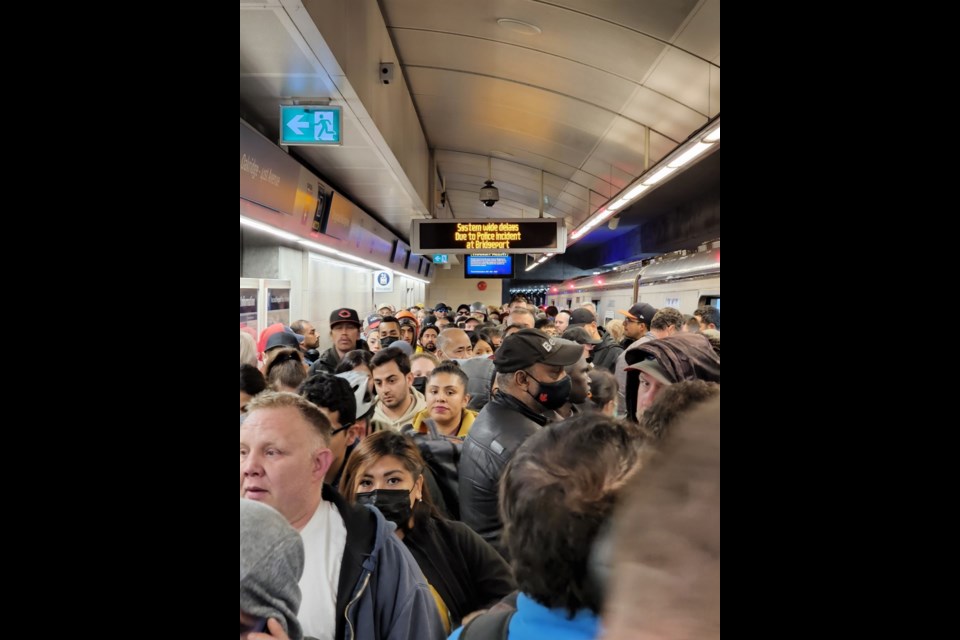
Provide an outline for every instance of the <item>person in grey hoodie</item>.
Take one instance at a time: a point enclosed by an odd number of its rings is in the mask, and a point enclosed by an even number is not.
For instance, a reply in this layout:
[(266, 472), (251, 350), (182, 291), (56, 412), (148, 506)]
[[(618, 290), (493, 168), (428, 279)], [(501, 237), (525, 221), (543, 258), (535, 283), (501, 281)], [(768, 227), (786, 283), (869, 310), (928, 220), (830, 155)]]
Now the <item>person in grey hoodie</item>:
[(241, 637), (253, 629), (255, 622), (271, 618), (276, 619), (290, 640), (301, 640), (303, 636), (297, 614), (300, 606), (301, 594), (298, 584), (303, 571), (304, 555), (302, 540), (296, 530), (274, 509), (264, 504), (240, 498), (240, 601)]
[(424, 576), (408, 550), (393, 533), (394, 528), (376, 508), (348, 504), (323, 480), (333, 457), (329, 448), (331, 424), (316, 405), (292, 393), (262, 392), (248, 406), (248, 414), (240, 428), (240, 496), (274, 506), (301, 535), (305, 553), (304, 571), (299, 583), (302, 599), (298, 618), (304, 633), (322, 640), (441, 640), (444, 636), (440, 616)]

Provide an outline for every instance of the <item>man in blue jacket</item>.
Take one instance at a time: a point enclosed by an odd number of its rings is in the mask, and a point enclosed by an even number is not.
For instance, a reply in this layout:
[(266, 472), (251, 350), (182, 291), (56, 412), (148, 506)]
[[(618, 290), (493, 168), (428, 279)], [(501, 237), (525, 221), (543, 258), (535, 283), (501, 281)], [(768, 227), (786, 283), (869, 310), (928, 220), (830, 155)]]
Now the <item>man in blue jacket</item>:
[(438, 611), (421, 571), (405, 546), (393, 533), (394, 527), (374, 508), (350, 505), (322, 481), (333, 459), (329, 446), (331, 431), (330, 423), (318, 407), (296, 394), (264, 392), (248, 405), (247, 417), (240, 429), (240, 497), (265, 503), (278, 510), (303, 537), (306, 565), (299, 585), (303, 595), (298, 616), (305, 635), (324, 640), (440, 640), (444, 635)]

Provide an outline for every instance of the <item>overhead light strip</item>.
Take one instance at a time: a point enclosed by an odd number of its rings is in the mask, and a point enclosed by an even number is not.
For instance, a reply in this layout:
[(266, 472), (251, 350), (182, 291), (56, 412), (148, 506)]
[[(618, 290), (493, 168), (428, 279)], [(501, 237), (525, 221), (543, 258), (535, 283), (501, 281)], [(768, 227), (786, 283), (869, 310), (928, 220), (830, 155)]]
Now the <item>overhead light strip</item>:
[(392, 268), (338, 250), (313, 241), (304, 239), (261, 222), (240, 216), (240, 223), (245, 226), (262, 231), (282, 239), (295, 242), (311, 250), (340, 258), (346, 261), (345, 266), (353, 268), (358, 268), (354, 263), (359, 263), (373, 269), (390, 271), (395, 277), (399, 276), (425, 284), (430, 284), (429, 281), (401, 272), (396, 271)]
[(586, 235), (595, 227), (602, 223), (616, 212), (634, 201), (652, 187), (667, 179), (679, 169), (714, 147), (720, 140), (720, 117), (699, 136), (690, 140), (661, 161), (628, 186), (622, 195), (618, 194), (599, 209), (571, 233), (571, 240), (577, 240)]

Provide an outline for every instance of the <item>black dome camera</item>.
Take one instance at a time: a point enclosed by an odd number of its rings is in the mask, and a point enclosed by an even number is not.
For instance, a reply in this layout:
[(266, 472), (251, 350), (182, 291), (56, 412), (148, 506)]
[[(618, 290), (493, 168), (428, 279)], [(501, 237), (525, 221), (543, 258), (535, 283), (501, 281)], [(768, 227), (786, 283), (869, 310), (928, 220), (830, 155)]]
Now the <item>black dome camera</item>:
[(493, 180), (487, 180), (482, 188), (480, 189), (479, 196), (480, 201), (487, 207), (492, 207), (499, 199), (499, 192), (497, 188), (493, 186)]

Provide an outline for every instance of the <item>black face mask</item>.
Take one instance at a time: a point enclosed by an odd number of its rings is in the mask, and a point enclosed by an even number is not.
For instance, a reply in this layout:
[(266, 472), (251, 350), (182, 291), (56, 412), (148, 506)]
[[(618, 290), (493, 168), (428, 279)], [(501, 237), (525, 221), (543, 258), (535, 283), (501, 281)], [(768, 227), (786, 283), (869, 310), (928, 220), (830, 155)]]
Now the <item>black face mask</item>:
[(414, 377), (413, 379), (412, 386), (416, 389), (422, 394), (425, 394), (425, 390), (428, 379), (428, 377), (424, 376)]
[(397, 524), (398, 528), (405, 530), (409, 528), (409, 522), (412, 512), (410, 501), (410, 490), (393, 490), (379, 489), (371, 492), (357, 493), (354, 498), (358, 504), (377, 506), (386, 519)]
[(538, 383), (539, 389), (536, 395), (532, 394), (528, 389), (527, 393), (546, 409), (550, 410), (554, 410), (564, 405), (568, 400), (571, 389), (571, 381), (568, 375), (555, 383), (542, 383), (527, 372), (528, 377)]
[(400, 339), (396, 337), (388, 336), (386, 337), (382, 337), (380, 340), (381, 349), (389, 348), (388, 347)]

